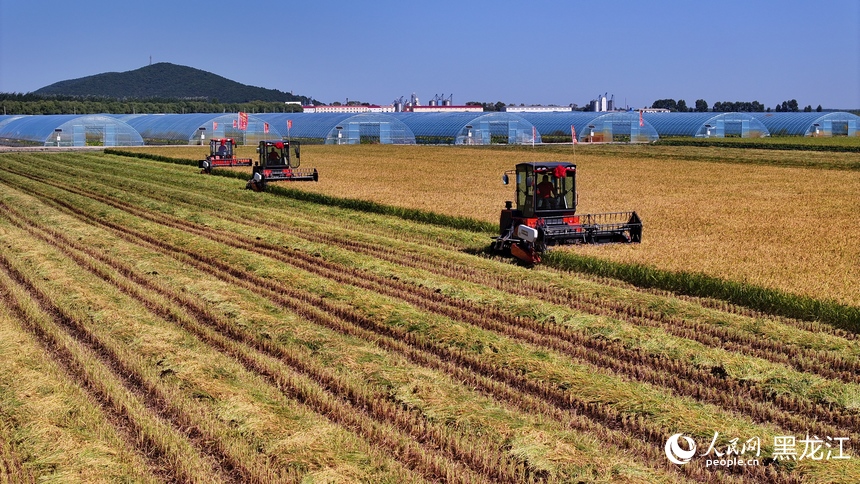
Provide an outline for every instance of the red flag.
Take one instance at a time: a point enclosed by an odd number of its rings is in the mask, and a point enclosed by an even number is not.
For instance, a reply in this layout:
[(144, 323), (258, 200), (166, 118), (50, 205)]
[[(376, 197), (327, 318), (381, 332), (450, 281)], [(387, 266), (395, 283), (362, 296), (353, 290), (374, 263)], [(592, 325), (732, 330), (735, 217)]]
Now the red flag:
[(291, 129), (292, 125), (292, 120), (287, 120), (287, 125), (288, 129)]
[(217, 130), (218, 123), (213, 121), (213, 132)]
[(233, 121), (233, 127), (234, 129), (237, 128), (237, 121), (235, 118)]
[(639, 112), (639, 126), (642, 127), (644, 126), (643, 116), (643, 112), (641, 109)]
[(238, 115), (238, 129), (241, 130), (247, 130), (248, 124), (248, 117), (247, 113), (239, 112)]
[(269, 133), (269, 124), (266, 122), (264, 122), (264, 133)]
[(577, 144), (578, 142), (576, 135), (575, 129), (574, 125), (571, 125), (572, 141), (573, 144)]

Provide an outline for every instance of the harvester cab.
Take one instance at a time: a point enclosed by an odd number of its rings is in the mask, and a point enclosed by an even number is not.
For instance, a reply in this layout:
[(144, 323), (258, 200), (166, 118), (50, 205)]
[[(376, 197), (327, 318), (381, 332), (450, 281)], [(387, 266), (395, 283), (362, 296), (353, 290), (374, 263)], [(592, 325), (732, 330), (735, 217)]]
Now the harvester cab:
[(577, 214), (576, 165), (565, 162), (528, 162), (518, 164), (514, 170), (503, 174), (503, 183), (510, 184), (510, 176), (514, 174), (516, 182), (516, 208), (509, 200), (500, 215), (500, 232), (493, 246), (496, 251), (510, 254), (525, 262), (532, 264), (540, 262), (540, 255), (551, 245), (566, 244), (641, 243), (642, 221), (634, 211), (591, 214)]
[[(247, 183), (246, 188), (256, 191), (265, 191), (269, 182), (286, 181), (318, 181), (318, 173), (316, 169), (299, 169), (300, 163), (300, 143), (294, 142), (277, 140), (279, 141), (260, 141), (257, 149), (259, 160), (252, 166), (252, 177)], [(290, 149), (292, 144), (293, 150), (292, 156)]]
[(235, 141), (231, 138), (212, 138), (209, 143), (210, 153), (205, 159), (198, 162), (198, 166), (202, 169), (201, 173), (211, 173), (212, 168), (221, 167), (244, 166), (251, 166), (253, 160), (249, 158), (240, 159), (236, 157), (234, 153)]

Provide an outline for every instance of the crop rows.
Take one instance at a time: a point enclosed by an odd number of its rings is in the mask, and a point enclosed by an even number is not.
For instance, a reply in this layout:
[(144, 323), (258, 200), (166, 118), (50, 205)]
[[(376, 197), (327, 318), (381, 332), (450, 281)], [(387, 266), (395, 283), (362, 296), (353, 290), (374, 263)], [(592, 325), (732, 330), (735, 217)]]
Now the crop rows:
[[(807, 430), (823, 435), (835, 435), (844, 430), (852, 431), (852, 437), (860, 437), (860, 415), (847, 414), (793, 397), (771, 395), (762, 389), (674, 360), (668, 360), (627, 348), (621, 343), (592, 338), (557, 324), (536, 321), (532, 318), (515, 317), (495, 309), (479, 307), (466, 301), (449, 297), (426, 287), (416, 287), (403, 281), (370, 274), (329, 262), (300, 251), (285, 251), (280, 247), (232, 233), (216, 230), (160, 213), (151, 213), (120, 201), (66, 186), (67, 190), (95, 199), (146, 219), (234, 247), (251, 251), (333, 280), (397, 298), (424, 310), (455, 319), (539, 346), (550, 348), (582, 361), (642, 381), (670, 388), (679, 394), (747, 413), (756, 421), (776, 423), (796, 432)], [(812, 371), (827, 377), (856, 382), (858, 367), (828, 352), (824, 354), (760, 339), (748, 334), (685, 320), (627, 304), (609, 303), (581, 294), (575, 295), (546, 291), (544, 286), (518, 287), (520, 295), (548, 300), (590, 314), (605, 315), (637, 325), (658, 327), (676, 336), (794, 366), (800, 371)], [(392, 258), (395, 263), (409, 263), (427, 271), (439, 266), (436, 262), (427, 258), (420, 262)], [(498, 280), (493, 284), (496, 288), (511, 287), (512, 281)], [(355, 244), (330, 239), (325, 242), (338, 246)], [(481, 283), (487, 284), (485, 273)], [(450, 271), (447, 276), (456, 277)]]
[[(671, 334), (710, 346), (719, 347), (795, 367), (799, 371), (819, 374), (824, 377), (857, 383), (860, 365), (835, 351), (817, 351), (781, 342), (763, 339), (751, 333), (681, 318), (627, 303), (608, 302), (586, 294), (551, 290), (544, 285), (525, 286), (514, 281), (485, 273), (465, 272), (459, 266), (426, 256), (406, 256), (377, 244), (358, 242), (354, 239), (320, 235), (310, 231), (262, 220), (254, 223), (267, 225), (276, 230), (289, 231), (301, 237), (371, 255), (397, 264), (411, 266), (454, 278), (461, 278), (524, 296), (545, 300), (591, 314), (602, 314), (644, 326), (660, 328)], [(403, 282), (362, 273), (350, 278), (341, 275), (346, 269), (298, 251), (284, 252), (282, 248), (229, 233), (219, 232), (161, 214), (146, 214), (130, 205), (90, 193), (89, 196), (144, 217), (227, 244), (263, 253), (284, 263), (295, 265), (312, 272), (328, 271), (326, 276), (342, 283), (361, 286), (383, 294), (392, 289), (399, 289), (397, 296), (433, 311), (455, 317), (469, 317), (455, 314), (448, 310), (429, 307), (420, 300), (442, 301), (449, 306), (469, 311), (478, 318), (468, 321), (474, 324), (481, 318), (499, 323), (491, 330), (504, 331), (521, 324), (534, 326), (534, 321), (516, 322), (507, 315), (489, 308), (477, 308), (462, 300), (446, 297), (427, 288), (415, 288)], [(857, 415), (834, 417), (831, 411), (812, 404), (777, 398), (788, 411), (808, 413), (811, 417), (857, 429)], [(741, 389), (737, 383), (729, 381), (724, 385), (718, 384), (726, 380), (701, 372), (688, 369), (681, 371), (690, 379), (702, 379), (706, 386), (734, 395)], [(561, 339), (579, 338), (574, 344), (585, 349), (591, 343), (583, 336), (553, 325), (542, 324), (534, 329), (540, 334), (556, 332)], [(755, 400), (768, 401), (775, 398), (753, 387), (744, 390), (744, 397), (755, 396)], [(614, 353), (613, 358), (624, 360), (642, 358), (641, 355)], [(668, 373), (678, 373), (680, 368), (670, 367)], [(653, 364), (666, 366), (673, 363), (657, 361)], [(248, 223), (236, 217), (235, 222)], [(600, 347), (600, 354), (608, 350)]]
[[(462, 458), (466, 448), (470, 449), (467, 458), (477, 462), (490, 477), (501, 482), (516, 482), (517, 464), (492, 461), (497, 455), (478, 443), (459, 440), (442, 429), (429, 426), (385, 401), (378, 395), (369, 395), (360, 388), (351, 388), (322, 369), (308, 367), (300, 355), (290, 354), (259, 341), (252, 341), (249, 335), (236, 334), (236, 330), (222, 319), (214, 316), (195, 302), (166, 291), (117, 261), (107, 259), (47, 228), (43, 228), (41, 236), (46, 242), (65, 248), (68, 255), (105, 279), (132, 294), (162, 317), (173, 319), (208, 343), (236, 357), (255, 371), (270, 378), (278, 387), (336, 421), (364, 433), (370, 442), (388, 447), (392, 453), (401, 454), (406, 462), (419, 462), (415, 465), (432, 478), (458, 482), (480, 481), (459, 465), (431, 455), (414, 445), (391, 436), (398, 431), (361, 416), (366, 411), (383, 422), (390, 421), (399, 427), (409, 429), (420, 440), (441, 440), (440, 447), (449, 447), (452, 453)], [(250, 356), (242, 355), (236, 341), (258, 346), (266, 355), (276, 357), (325, 386), (333, 394), (347, 397), (352, 405), (346, 406), (323, 390), (309, 387), (311, 383), (286, 377), (283, 370), (276, 370)], [(197, 320), (207, 322), (226, 333), (226, 337), (211, 333), (211, 328), (195, 327), (195, 318), (179, 314), (173, 309), (144, 294), (133, 284), (141, 284), (165, 297), (179, 299), (195, 313)], [(248, 469), (247, 455), (242, 459), (232, 459), (226, 453), (219, 460), (228, 462), (232, 460), (243, 469), (230, 468), (223, 474), (232, 475), (238, 473), (243, 481), (268, 482), (272, 476), (263, 469)], [(22, 215), (3, 203), (3, 210), (17, 226), (36, 232), (37, 228), (18, 218)], [(119, 375), (140, 375), (139, 371), (124, 366), (115, 370)], [(100, 259), (102, 263), (110, 263), (117, 272), (112, 274), (91, 261)], [(123, 366), (128, 357), (111, 355), (110, 362)], [(78, 329), (83, 325), (66, 317), (64, 325)], [(180, 475), (170, 479), (190, 480), (195, 474)], [(173, 399), (159, 394), (155, 401), (165, 403)], [(122, 280), (118, 274), (127, 274), (136, 280)], [(209, 441), (219, 442), (211, 432), (207, 437)], [(90, 335), (79, 336), (88, 342), (95, 338)], [(296, 306), (299, 311), (309, 311), (309, 306)], [(194, 424), (183, 422), (190, 428), (197, 428)], [(142, 394), (155, 393), (155, 389), (150, 389)], [(30, 292), (38, 292), (37, 288), (30, 286)], [(269, 295), (276, 297), (276, 287)], [(521, 467), (519, 478), (526, 472)], [(52, 312), (62, 312), (56, 306)]]
[[(383, 347), (397, 351), (422, 364), (451, 373), (457, 380), (465, 380), (511, 401), (529, 400), (520, 396), (506, 396), (512, 392), (516, 395), (516, 386), (525, 387), (531, 393), (557, 404), (563, 409), (558, 419), (578, 419), (577, 414), (597, 415), (614, 427), (629, 431), (648, 426), (642, 421), (633, 421), (606, 409), (578, 402), (571, 404), (563, 393), (539, 383), (531, 382), (502, 368), (492, 368), (464, 353), (454, 352), (425, 340), (418, 340), (408, 333), (397, 332), (355, 313), (331, 306), (325, 301), (300, 292), (281, 287), (249, 272), (224, 264), (216, 259), (171, 247), (146, 234), (132, 231), (117, 224), (112, 224), (102, 221), (120, 235), (139, 244), (145, 240), (153, 247), (171, 252), (183, 262), (227, 280), (232, 284), (260, 292), (271, 301), (277, 302), (308, 319), (341, 332), (377, 341), (380, 336), (388, 336)], [(604, 430), (608, 442), (617, 442), (623, 447), (637, 446), (651, 459), (655, 459), (658, 453), (631, 442), (626, 437), (613, 435)], [(491, 473), (491, 477), (498, 479), (506, 476), (492, 474), (499, 469), (493, 462), (483, 464), (483, 468)], [(378, 397), (364, 399), (359, 406), (381, 405), (385, 403)], [(71, 205), (57, 200), (51, 201), (84, 217), (83, 212)], [(400, 424), (405, 427), (424, 431), (423, 426), (413, 424), (402, 418)], [(431, 477), (437, 478), (460, 474), (449, 470), (444, 473), (436, 471)], [(479, 446), (471, 452), (476, 459), (487, 459)], [(464, 369), (470, 370), (496, 378), (479, 378)], [(372, 409), (377, 414), (396, 413), (390, 409)], [(651, 428), (654, 443), (663, 437)], [(70, 246), (70, 240), (57, 240), (59, 246)], [(594, 432), (593, 425), (582, 423), (582, 428)], [(319, 372), (313, 376), (325, 382), (323, 373)], [(221, 330), (232, 331), (226, 323), (221, 323)], [(298, 365), (301, 360), (294, 356), (291, 361)], [(367, 435), (375, 443), (378, 435)], [(505, 384), (512, 385), (514, 389), (504, 389)], [(29, 226), (29, 222), (21, 222), (21, 226)], [(329, 314), (336, 314), (339, 318), (332, 318)], [(445, 361), (461, 363), (453, 365)], [(8, 212), (12, 207), (4, 206)], [(122, 272), (130, 272), (127, 267)], [(407, 346), (399, 342), (406, 341)]]
[[(0, 182), (52, 209), (145, 251), (173, 259), (178, 265), (252, 294), (303, 320), (403, 357), (411, 364), (443, 375), (520, 413), (541, 415), (556, 425), (587, 434), (659, 472), (701, 482), (803, 482), (803, 477), (777, 465), (728, 469), (705, 469), (700, 462), (670, 467), (661, 448), (676, 426), (582, 395), (570, 384), (540, 378), (520, 364), (513, 364), (421, 330), (375, 318), (366, 308), (286, 284), (253, 268), (229, 261), (251, 254), (264, 264), (380, 298), (423, 315), (431, 327), (439, 322), (500, 338), (503, 345), (520, 345), (534, 352), (549, 352), (589, 371), (622, 382), (639, 382), (671, 397), (708, 404), (761, 425), (772, 425), (790, 434), (812, 433), (860, 439), (860, 421), (854, 410), (825, 404), (793, 393), (780, 395), (752, 381), (741, 381), (716, 368), (646, 351), (621, 340), (602, 338), (557, 319), (522, 313), (512, 306), (481, 303), (415, 280), (432, 278), (439, 284), (469, 284), (484, 293), (543, 303), (566, 313), (603, 318), (721, 352), (743, 355), (841, 384), (857, 384), (858, 363), (848, 353), (776, 342), (737, 328), (671, 314), (628, 301), (568, 290), (515, 275), (506, 263), (477, 259), (473, 267), (462, 266), (463, 256), (444, 243), (421, 244), (422, 238), (406, 236), (394, 244), (373, 241), (374, 233), (291, 223), (288, 217), (247, 217), (255, 206), (236, 202), (246, 214), (211, 209), (223, 222), (216, 227), (175, 214), (164, 206), (207, 212), (194, 188), (185, 196), (169, 181), (154, 177), (122, 186), (98, 175), (96, 163), (86, 182), (73, 182), (75, 175), (8, 165), (0, 169)], [(450, 482), (504, 482), (549, 481), (563, 478), (507, 451), (507, 447), (430, 418), (421, 408), (393, 398), (385, 389), (334, 371), (304, 352), (239, 326), (202, 300), (161, 282), (159, 278), (75, 239), (43, 222), (39, 215), (0, 201), (1, 218), (17, 231), (56, 249), (79, 267), (136, 301), (154, 316), (179, 327), (279, 390), (283, 395), (357, 435), (422, 478)], [(77, 344), (126, 389), (168, 428), (154, 432), (144, 417), (115, 402), (118, 392), (86, 377), (92, 371), (76, 352), (57, 353), (56, 358), (108, 407), (130, 423), (134, 442), (172, 479), (192, 481), (201, 472), (210, 472), (226, 481), (290, 480), (299, 476), (270, 468), (265, 458), (200, 411), (180, 393), (150, 375), (143, 362), (90, 329), (86, 321), (57, 302), (15, 261), (5, 256), (0, 261), (15, 312), (25, 321), (26, 293), (44, 314), (45, 329), (30, 327), (48, 347)], [(190, 465), (170, 454), (204, 456)], [(790, 331), (809, 332), (814, 326), (798, 322)], [(163, 434), (174, 435), (175, 445), (155, 440)], [(382, 269), (363, 268), (359, 262), (382, 264)], [(408, 273), (386, 272), (385, 266), (408, 269)], [(279, 234), (277, 243), (255, 233)], [(740, 308), (726, 307), (730, 316), (739, 318)], [(174, 451), (180, 443), (197, 451)], [(87, 173), (89, 160), (74, 170)], [(321, 253), (305, 247), (326, 246)]]

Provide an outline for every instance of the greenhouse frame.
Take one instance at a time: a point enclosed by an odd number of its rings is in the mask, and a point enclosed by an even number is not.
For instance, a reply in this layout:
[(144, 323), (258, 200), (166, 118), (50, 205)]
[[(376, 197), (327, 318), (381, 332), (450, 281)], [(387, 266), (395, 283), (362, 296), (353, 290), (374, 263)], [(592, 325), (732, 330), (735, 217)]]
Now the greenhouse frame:
[(526, 120), (519, 114), (500, 112), (473, 113), (469, 112), (441, 113), (397, 113), (393, 114), (413, 131), (417, 143), (424, 144), (486, 145), (495, 144), (525, 144), (541, 142), (540, 134), (531, 123)]
[(10, 145), (73, 147), (96, 146), (140, 146), (145, 144), (137, 129), (110, 115), (91, 114), (89, 115), (41, 115), (3, 116), (0, 120), (0, 143)]
[(782, 112), (778, 113), (752, 113), (752, 116), (759, 120), (769, 131), (772, 135), (785, 136), (806, 136), (821, 137), (844, 136), (853, 137), (860, 136), (860, 116), (845, 112), (833, 112), (827, 113), (815, 112), (789, 113)]
[(553, 136), (563, 139), (571, 140), (575, 131), (577, 142), (649, 142), (656, 141), (659, 137), (657, 131), (644, 118), (641, 127), (638, 112), (613, 112), (609, 113), (591, 112), (565, 112), (561, 113), (520, 113), (522, 117), (534, 125), (542, 136)]
[(147, 144), (157, 145), (162, 144), (179, 144), (206, 145), (209, 138), (234, 138), (238, 144), (247, 144), (256, 145), (258, 141), (273, 137), (279, 138), (281, 133), (275, 132), (265, 133), (266, 127), (265, 122), (254, 115), (247, 115), (247, 129), (239, 129), (239, 119), (238, 113), (213, 114), (209, 113), (196, 113), (192, 114), (142, 114), (116, 115), (117, 118), (127, 123), (138, 131)]
[(415, 144), (415, 135), (401, 120), (388, 114), (380, 113), (273, 113), (255, 115), (267, 122), (284, 137), (327, 144), (341, 144), (348, 145), (365, 143), (384, 144)]
[(729, 137), (756, 138), (769, 136), (770, 132), (764, 124), (749, 113), (730, 112), (726, 113), (714, 113), (710, 112), (694, 113), (647, 113), (643, 113), (643, 119), (652, 125), (660, 137)]
[(520, 144), (570, 141), (574, 131), (579, 142), (651, 142), (663, 137), (738, 137), (749, 138), (769, 136), (860, 136), (860, 116), (845, 112), (759, 113), (644, 113), (628, 112), (530, 112), (518, 113), (496, 112), (368, 113), (293, 113), (249, 114), (243, 118), (248, 124), (240, 130), (239, 113), (88, 115), (0, 115), (0, 144), (9, 145), (74, 147), (93, 146), (132, 146), (166, 144), (207, 145), (210, 138), (234, 138), (239, 145), (255, 145), (261, 140), (290, 138), (311, 143), (355, 145), (363, 143), (394, 144), (440, 144), (463, 145)]

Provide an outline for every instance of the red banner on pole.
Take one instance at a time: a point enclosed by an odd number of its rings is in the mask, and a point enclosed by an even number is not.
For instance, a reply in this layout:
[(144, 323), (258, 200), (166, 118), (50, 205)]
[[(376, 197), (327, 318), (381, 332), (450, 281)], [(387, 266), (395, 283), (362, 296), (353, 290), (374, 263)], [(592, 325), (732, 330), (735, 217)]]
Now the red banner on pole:
[(578, 142), (576, 135), (575, 129), (574, 125), (571, 125), (572, 142), (573, 144), (577, 144)]
[(239, 112), (238, 115), (238, 129), (241, 130), (247, 130), (248, 124), (248, 117), (247, 113)]
[(213, 132), (217, 130), (218, 123), (213, 121)]
[(292, 120), (287, 120), (287, 125), (288, 129), (291, 129), (292, 125)]
[(643, 112), (641, 109), (639, 112), (639, 126), (642, 127), (644, 126), (643, 113)]
[(266, 122), (264, 122), (264, 133), (269, 133), (269, 124)]

